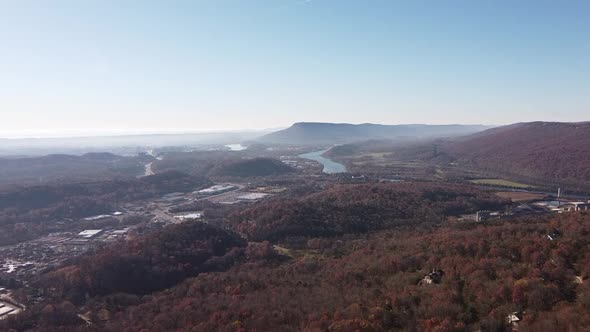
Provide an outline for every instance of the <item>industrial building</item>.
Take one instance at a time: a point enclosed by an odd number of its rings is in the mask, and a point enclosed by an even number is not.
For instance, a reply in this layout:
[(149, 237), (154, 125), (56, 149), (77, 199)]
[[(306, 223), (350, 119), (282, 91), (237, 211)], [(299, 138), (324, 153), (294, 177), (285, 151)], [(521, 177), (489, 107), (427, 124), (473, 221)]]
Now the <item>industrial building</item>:
[(271, 196), (270, 194), (262, 193), (247, 193), (243, 195), (237, 197), (238, 200), (249, 201), (254, 201), (266, 198), (267, 196)]
[(104, 214), (103, 215), (99, 215), (90, 217), (84, 218), (84, 220), (89, 221), (95, 221), (104, 219), (112, 217), (110, 216), (112, 215)]
[(533, 204), (544, 208), (552, 212), (557, 213), (569, 212), (586, 211), (590, 211), (590, 201), (587, 202), (583, 201), (569, 201), (561, 199), (562, 200), (556, 200), (538, 201)]
[(92, 230), (92, 229), (90, 230), (85, 230), (79, 233), (78, 236), (79, 237), (86, 239), (90, 239), (95, 237), (101, 234), (103, 231), (102, 229), (98, 229)]
[(590, 210), (590, 202), (571, 202), (564, 204), (562, 207), (564, 212), (568, 212), (585, 211)]
[(10, 315), (16, 314), (22, 311), (22, 309), (10, 303), (4, 301), (0, 301), (0, 320), (7, 318)]
[(116, 236), (125, 235), (129, 232), (130, 228), (128, 227), (120, 230), (114, 230), (110, 233), (113, 235), (118, 235)]
[(198, 212), (199, 213), (191, 213), (183, 215), (178, 215), (174, 216), (174, 218), (181, 221), (196, 220), (201, 219), (202, 217), (202, 213)]
[(236, 188), (236, 186), (227, 184), (224, 184), (220, 185), (215, 185), (205, 189), (200, 190), (196, 192), (197, 194), (207, 196), (219, 194), (232, 190)]
[(478, 222), (484, 222), (490, 219), (491, 215), (491, 212), (486, 210), (481, 210), (483, 211), (478, 211), (476, 212), (475, 221)]
[(123, 215), (125, 213), (118, 211), (111, 214), (104, 214), (88, 217), (84, 218), (85, 221), (96, 221), (106, 219), (112, 217), (119, 217)]

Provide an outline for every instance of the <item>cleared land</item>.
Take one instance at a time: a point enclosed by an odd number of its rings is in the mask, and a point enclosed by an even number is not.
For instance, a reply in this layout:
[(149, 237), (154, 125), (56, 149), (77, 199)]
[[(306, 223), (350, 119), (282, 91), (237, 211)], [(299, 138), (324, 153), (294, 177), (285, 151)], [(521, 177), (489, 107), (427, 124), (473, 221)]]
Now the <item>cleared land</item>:
[(538, 199), (543, 199), (547, 195), (535, 193), (521, 192), (513, 192), (507, 191), (509, 192), (497, 192), (496, 195), (500, 196), (500, 197), (512, 200), (514, 202), (521, 202), (530, 201)]
[(489, 185), (498, 186), (500, 186), (518, 188), (533, 188), (534, 186), (526, 184), (511, 181), (502, 179), (477, 179), (473, 180), (468, 181), (475, 184)]

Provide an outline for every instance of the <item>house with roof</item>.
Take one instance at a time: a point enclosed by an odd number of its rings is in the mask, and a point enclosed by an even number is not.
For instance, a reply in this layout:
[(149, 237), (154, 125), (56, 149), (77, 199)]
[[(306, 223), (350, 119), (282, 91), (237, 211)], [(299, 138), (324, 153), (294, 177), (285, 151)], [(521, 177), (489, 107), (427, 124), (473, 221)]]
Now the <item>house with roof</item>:
[(517, 331), (518, 329), (519, 322), (522, 321), (522, 320), (524, 316), (524, 312), (520, 311), (515, 311), (507, 316), (506, 319), (506, 325), (508, 325), (513, 331)]
[(424, 285), (439, 284), (442, 280), (443, 275), (444, 277), (444, 271), (439, 269), (433, 269), (430, 273), (423, 278), (419, 283), (419, 285)]

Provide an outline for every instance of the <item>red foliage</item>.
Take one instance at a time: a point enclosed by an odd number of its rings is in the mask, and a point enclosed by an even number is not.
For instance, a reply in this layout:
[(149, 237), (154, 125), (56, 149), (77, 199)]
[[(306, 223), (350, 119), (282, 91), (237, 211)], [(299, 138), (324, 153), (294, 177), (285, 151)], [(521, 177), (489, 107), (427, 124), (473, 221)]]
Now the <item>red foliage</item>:
[(501, 207), (505, 203), (492, 194), (469, 186), (429, 183), (408, 183), (391, 184), (343, 185), (333, 187), (325, 191), (296, 198), (273, 200), (238, 212), (231, 219), (235, 229), (249, 236), (252, 240), (259, 241), (263, 240), (276, 241), (299, 236), (330, 236), (348, 233), (360, 233), (404, 225), (423, 223), (440, 223), (446, 216), (475, 211), (479, 209), (492, 209)]

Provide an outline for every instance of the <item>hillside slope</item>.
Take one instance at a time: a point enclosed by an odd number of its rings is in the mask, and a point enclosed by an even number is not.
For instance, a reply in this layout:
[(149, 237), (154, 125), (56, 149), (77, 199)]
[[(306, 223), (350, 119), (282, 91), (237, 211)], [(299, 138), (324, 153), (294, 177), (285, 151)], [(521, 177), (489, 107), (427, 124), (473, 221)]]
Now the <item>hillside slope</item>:
[(143, 172), (145, 164), (151, 161), (153, 157), (144, 154), (137, 156), (120, 156), (109, 153), (88, 153), (80, 156), (74, 155), (57, 154), (38, 157), (14, 158), (0, 158), (0, 185), (33, 185), (63, 181), (73, 182), (78, 181), (95, 181), (99, 179), (132, 178)]
[(530, 123), (520, 123), (491, 129), (459, 139), (447, 144), (444, 148), (444, 152), (456, 158), (459, 163), (482, 169), (540, 179), (550, 182), (590, 185), (590, 122), (572, 123), (538, 122)]
[(285, 144), (298, 144), (302, 145), (317, 144), (330, 144), (351, 142), (370, 139), (415, 138), (444, 137), (471, 134), (485, 129), (488, 127), (477, 125), (424, 125), (420, 124), (404, 125), (354, 124), (318, 123), (312, 123), (300, 122), (286, 129), (262, 136), (259, 140), (266, 143)]
[[(269, 242), (247, 243), (234, 234), (207, 224), (195, 223), (169, 226), (153, 234), (100, 250), (66, 266), (42, 276), (45, 299), (12, 318), (0, 321), (1, 331), (276, 331), (512, 331), (505, 323), (507, 315), (522, 311), (523, 317), (518, 326), (520, 331), (588, 331), (590, 327), (590, 258), (590, 216), (586, 213), (569, 213), (556, 216), (515, 220), (503, 223), (398, 228), (366, 235), (310, 238), (288, 247), (273, 247)], [(434, 269), (440, 269), (439, 278), (431, 283), (421, 282)], [(545, 236), (556, 229), (563, 235), (552, 242)], [(89, 329), (80, 314), (88, 316), (94, 326)]]
[(500, 209), (506, 203), (493, 195), (473, 187), (447, 184), (442, 185), (433, 183), (405, 182), (392, 184), (343, 185), (334, 187), (320, 193), (305, 195), (295, 198), (279, 199), (266, 202), (241, 211), (231, 217), (230, 221), (238, 231), (256, 241), (280, 241), (290, 237), (311, 236), (332, 236), (350, 233), (360, 233), (406, 225), (413, 225), (426, 222), (438, 222), (446, 216), (473, 212), (483, 209)]
[(216, 167), (212, 170), (212, 175), (219, 176), (242, 177), (253, 177), (260, 176), (279, 175), (294, 172), (294, 169), (278, 160), (270, 158), (254, 158), (250, 159), (246, 159), (235, 161), (231, 161)]

